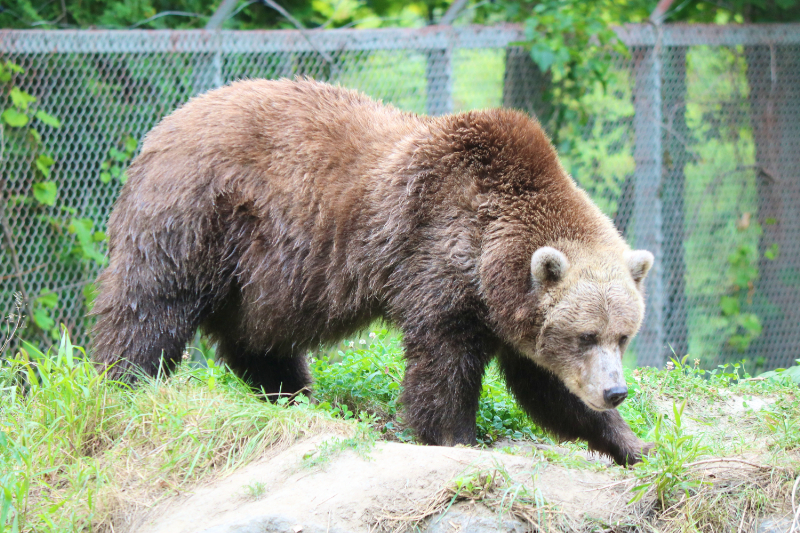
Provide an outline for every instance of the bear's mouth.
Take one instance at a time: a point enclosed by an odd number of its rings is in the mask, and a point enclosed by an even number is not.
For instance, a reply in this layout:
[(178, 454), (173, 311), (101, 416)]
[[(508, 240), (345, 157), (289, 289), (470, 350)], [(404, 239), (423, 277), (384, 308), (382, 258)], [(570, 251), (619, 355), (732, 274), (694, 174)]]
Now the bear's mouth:
[(601, 407), (597, 406), (591, 402), (588, 401), (584, 399), (584, 403), (592, 409), (599, 412), (604, 412), (602, 411), (609, 410), (605, 407)]

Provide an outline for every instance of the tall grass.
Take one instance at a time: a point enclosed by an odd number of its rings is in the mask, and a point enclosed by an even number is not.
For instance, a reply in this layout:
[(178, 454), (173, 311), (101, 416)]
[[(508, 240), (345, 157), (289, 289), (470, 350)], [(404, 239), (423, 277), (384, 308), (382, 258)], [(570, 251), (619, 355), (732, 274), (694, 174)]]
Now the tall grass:
[(56, 348), (44, 354), (27, 343), (0, 368), (0, 532), (108, 531), (126, 525), (137, 509), (148, 506), (200, 480), (223, 474), (274, 447), (287, 444), (299, 437), (325, 431), (348, 433), (351, 426), (335, 419), (330, 412), (303, 404), (291, 407), (261, 402), (241, 381), (213, 364), (208, 367), (185, 367), (168, 381), (157, 379), (146, 381), (133, 389), (104, 379), (80, 348), (73, 346), (65, 332)]

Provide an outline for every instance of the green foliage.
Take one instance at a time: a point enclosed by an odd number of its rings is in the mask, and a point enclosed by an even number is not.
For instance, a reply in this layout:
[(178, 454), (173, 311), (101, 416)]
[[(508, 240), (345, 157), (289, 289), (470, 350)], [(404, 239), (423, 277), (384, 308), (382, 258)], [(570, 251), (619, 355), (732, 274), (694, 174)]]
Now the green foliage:
[(795, 361), (796, 364), (786, 369), (782, 368), (778, 368), (774, 370), (763, 373), (758, 376), (759, 379), (764, 379), (779, 380), (788, 379), (797, 384), (800, 385), (800, 359)]
[(100, 177), (101, 182), (107, 184), (113, 179), (117, 179), (120, 183), (124, 184), (127, 180), (125, 169), (137, 150), (138, 144), (137, 140), (128, 134), (123, 141), (121, 150), (113, 147), (109, 150), (109, 159), (102, 163)]
[(254, 481), (250, 483), (244, 487), (244, 492), (247, 499), (252, 500), (258, 500), (262, 498), (266, 493), (267, 486), (266, 483)]
[[(25, 73), (18, 65), (7, 61), (0, 64), (0, 82), (4, 83), (10, 107), (2, 112), (2, 121), (9, 127), (8, 136), (10, 151), (16, 159), (32, 161), (31, 173), (34, 178), (28, 193), (10, 195), (9, 205), (16, 210), (24, 209), (23, 214), (41, 224), (42, 231), (31, 232), (32, 238), (20, 237), (29, 249), (35, 250), (41, 255), (50, 254), (49, 261), (58, 263), (60, 271), (68, 271), (75, 263), (94, 268), (105, 265), (104, 245), (107, 235), (95, 226), (94, 218), (79, 215), (77, 210), (59, 201), (59, 182), (64, 178), (58, 175), (56, 158), (44, 150), (40, 130), (47, 132), (61, 127), (61, 122), (41, 108), (37, 99), (15, 85), (15, 75)], [(44, 288), (32, 303), (28, 325), (37, 329), (55, 339), (60, 337), (56, 327), (57, 285), (61, 278), (57, 275), (50, 288)], [(137, 141), (129, 134), (122, 138), (119, 146), (110, 148), (107, 161), (102, 164), (100, 181), (107, 184), (113, 179), (124, 184), (126, 178), (125, 169), (137, 149)], [(23, 175), (10, 178), (12, 190), (23, 190), (28, 187)], [(84, 290), (87, 311), (93, 300), (93, 286), (89, 283)], [(21, 187), (13, 181), (21, 181)]]
[(380, 428), (381, 433), (390, 432), (402, 440), (408, 438), (400, 430), (396, 430), (397, 402), (405, 369), (405, 364), (402, 358), (401, 337), (395, 332), (391, 332), (385, 328), (375, 328), (367, 337), (345, 343), (340, 350), (330, 353), (317, 353), (312, 356), (310, 366), (315, 382), (315, 395), (322, 399), (321, 407), (330, 409), (347, 419), (354, 417), (356, 413), (367, 413), (383, 424)]
[(59, 121), (44, 111), (36, 108), (37, 98), (22, 90), (13, 84), (13, 75), (25, 73), (23, 69), (10, 61), (0, 62), (0, 83), (6, 84), (5, 89), (12, 106), (2, 111), (0, 115), (0, 120), (12, 129), (11, 135), (15, 137), (14, 141), (22, 145), (33, 157), (35, 172), (43, 180), (33, 184), (32, 189), (33, 196), (38, 203), (45, 206), (54, 206), (57, 195), (57, 187), (54, 181), (49, 180), (55, 160), (48, 154), (41, 151), (41, 134), (33, 126), (25, 127), (37, 120), (47, 127), (58, 129), (61, 125)]
[(673, 403), (673, 420), (669, 421), (665, 415), (659, 416), (654, 429), (655, 450), (637, 467), (635, 474), (640, 483), (630, 490), (635, 494), (629, 503), (633, 503), (639, 500), (650, 490), (655, 490), (662, 509), (667, 509), (667, 503), (678, 490), (685, 493), (700, 486), (702, 482), (692, 477), (689, 465), (708, 449), (698, 437), (685, 432), (682, 423), (682, 417), (686, 404), (685, 400), (679, 407)]
[(345, 438), (337, 437), (325, 440), (313, 450), (305, 454), (302, 459), (304, 468), (324, 468), (331, 460), (347, 450), (352, 450), (360, 457), (365, 460), (369, 459), (369, 453), (374, 447), (377, 437), (377, 433), (373, 430), (369, 422), (361, 422), (357, 425), (353, 436)]
[[(739, 245), (728, 257), (731, 294), (722, 297), (720, 301), (720, 308), (723, 316), (727, 318), (731, 326), (731, 333), (728, 338), (728, 344), (740, 352), (744, 352), (750, 346), (751, 342), (761, 334), (763, 328), (759, 317), (754, 313), (744, 311), (752, 302), (756, 280), (759, 276), (758, 265), (758, 251), (755, 245), (747, 242)], [(739, 231), (750, 231), (757, 235), (762, 233), (759, 224), (749, 224), (749, 215), (742, 218), (748, 223), (739, 225)], [(771, 261), (777, 258), (779, 252), (778, 245), (774, 243), (764, 252), (764, 257)]]
[[(82, 28), (122, 29), (127, 28), (158, 29), (199, 29), (204, 27), (220, 3), (197, 0), (142, 0), (135, 2), (110, 2), (106, 0), (67, 0), (56, 5), (38, 3), (33, 0), (15, 0), (13, 8), (0, 11), (0, 27), (29, 29), (33, 24), (39, 29)], [(445, 0), (427, 0), (412, 2), (401, 2), (393, 0), (283, 0), (279, 4), (305, 27), (324, 27), (329, 28), (346, 27), (367, 28), (387, 25), (402, 26), (418, 26), (432, 22), (443, 14), (449, 2)], [(240, 0), (238, 5), (223, 23), (223, 29), (294, 29), (294, 25), (277, 11), (261, 2)]]
[(553, 95), (563, 105), (580, 98), (596, 81), (605, 84), (608, 76), (611, 51), (627, 55), (627, 50), (617, 37), (611, 26), (607, 2), (581, 2), (577, 0), (562, 1), (558, 0), (544, 0), (535, 6), (525, 21), (525, 33), (532, 58), (543, 72), (550, 72), (556, 89)]
[(60, 336), (54, 319), (51, 314), (57, 309), (59, 299), (57, 294), (49, 290), (43, 289), (35, 300), (33, 308), (33, 320), (36, 326), (43, 331), (50, 333), (51, 337), (57, 340)]
[(483, 386), (479, 404), (477, 419), (477, 428), (478, 438), (484, 445), (490, 445), (498, 440), (505, 439), (522, 439), (539, 440), (543, 435), (542, 431), (535, 427), (527, 416), (510, 395), (496, 365), (493, 363), (488, 369), (483, 381)]

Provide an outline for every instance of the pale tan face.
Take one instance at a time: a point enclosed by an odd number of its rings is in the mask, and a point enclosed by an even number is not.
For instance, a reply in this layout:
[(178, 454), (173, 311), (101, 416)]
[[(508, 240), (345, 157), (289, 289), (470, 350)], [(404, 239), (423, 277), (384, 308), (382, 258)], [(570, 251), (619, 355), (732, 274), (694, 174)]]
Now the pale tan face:
[(578, 265), (571, 265), (565, 256), (548, 252), (544, 268), (535, 254), (532, 263), (532, 274), (534, 281), (546, 271), (550, 279), (538, 284), (540, 303), (546, 307), (545, 319), (534, 346), (524, 346), (523, 351), (536, 362), (556, 374), (568, 388), (594, 410), (601, 411), (617, 407), (625, 398), (627, 393), (622, 364), (623, 353), (638, 330), (644, 315), (644, 304), (640, 285), (652, 262), (652, 255), (647, 252), (629, 252), (623, 257), (616, 258), (607, 256), (595, 262), (586, 261)]

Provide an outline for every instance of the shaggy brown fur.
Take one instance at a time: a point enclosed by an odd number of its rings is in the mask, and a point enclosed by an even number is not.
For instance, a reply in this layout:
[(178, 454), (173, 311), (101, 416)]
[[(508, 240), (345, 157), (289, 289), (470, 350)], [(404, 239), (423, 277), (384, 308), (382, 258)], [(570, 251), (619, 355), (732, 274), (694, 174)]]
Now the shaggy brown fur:
[(119, 378), (138, 366), (149, 374), (172, 369), (198, 326), (218, 341), (218, 354), (235, 372), (268, 393), (297, 391), (311, 383), (304, 354), (321, 343), (336, 341), (382, 316), (402, 328), (408, 365), (402, 398), (407, 420), (422, 442), (447, 445), (475, 442), (475, 419), (484, 367), (496, 354), (513, 392), (534, 420), (563, 438), (583, 439), (621, 464), (639, 459), (643, 447), (613, 407), (625, 395), (607, 396), (621, 381), (619, 360), (625, 341), (637, 331), (644, 310), (639, 284), (653, 258), (631, 252), (613, 226), (564, 171), (549, 140), (535, 121), (512, 110), (477, 111), (435, 118), (416, 116), (375, 102), (358, 93), (311, 81), (242, 81), (198, 97), (166, 118), (147, 135), (141, 152), (128, 171), (129, 178), (108, 223), (110, 265), (99, 278), (100, 292), (96, 301), (95, 356)]

